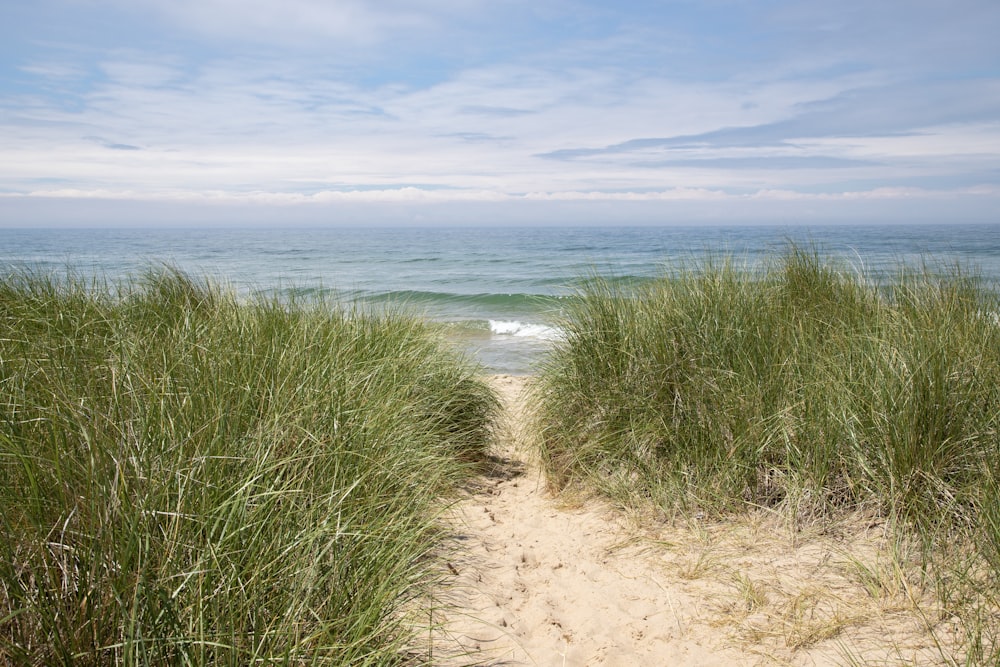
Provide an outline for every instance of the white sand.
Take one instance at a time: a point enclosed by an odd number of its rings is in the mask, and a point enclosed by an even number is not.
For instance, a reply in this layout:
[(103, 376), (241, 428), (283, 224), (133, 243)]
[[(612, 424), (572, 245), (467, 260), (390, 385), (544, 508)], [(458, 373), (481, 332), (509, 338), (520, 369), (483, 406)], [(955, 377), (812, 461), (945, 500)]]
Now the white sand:
[(886, 576), (880, 587), (865, 586), (854, 560), (877, 571), (883, 563), (872, 536), (811, 538), (763, 524), (667, 527), (655, 534), (640, 534), (599, 502), (568, 508), (548, 492), (537, 465), (530, 460), (524, 443), (523, 378), (500, 376), (493, 379), (510, 415), (510, 435), (499, 446), (497, 467), (456, 509), (452, 517), (459, 551), (449, 564), (449, 609), (435, 616), (434, 659), (437, 665), (745, 665), (768, 664), (821, 665), (843, 664), (850, 653), (862, 664), (933, 664), (940, 661), (914, 603), (929, 605), (929, 596), (902, 579)]

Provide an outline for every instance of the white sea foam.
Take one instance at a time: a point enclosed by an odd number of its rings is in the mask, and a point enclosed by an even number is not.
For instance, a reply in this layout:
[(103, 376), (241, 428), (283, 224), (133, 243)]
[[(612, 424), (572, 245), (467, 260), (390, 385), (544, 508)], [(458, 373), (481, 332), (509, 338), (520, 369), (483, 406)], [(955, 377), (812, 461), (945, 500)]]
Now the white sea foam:
[(517, 321), (489, 320), (490, 330), (492, 334), (500, 336), (527, 337), (545, 340), (557, 340), (561, 339), (563, 335), (562, 331), (554, 327), (538, 324), (525, 323)]
[(978, 317), (991, 321), (995, 325), (1000, 326), (1000, 313), (992, 311), (983, 311), (981, 310), (977, 312)]

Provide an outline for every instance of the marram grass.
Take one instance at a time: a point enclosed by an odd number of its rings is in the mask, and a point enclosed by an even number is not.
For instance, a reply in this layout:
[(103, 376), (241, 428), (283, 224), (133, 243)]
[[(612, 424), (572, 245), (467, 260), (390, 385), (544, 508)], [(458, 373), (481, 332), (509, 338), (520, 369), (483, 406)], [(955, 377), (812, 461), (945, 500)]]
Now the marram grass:
[[(974, 598), (979, 620), (971, 622), (968, 656), (979, 654), (983, 664), (998, 658), (995, 637), (1000, 625), (1000, 371), (1000, 296), (959, 267), (904, 269), (876, 278), (819, 258), (818, 253), (793, 247), (763, 269), (744, 270), (728, 259), (714, 260), (645, 285), (626, 286), (599, 279), (591, 280), (563, 321), (566, 337), (555, 349), (535, 386), (542, 457), (554, 486), (598, 490), (626, 506), (658, 509), (665, 514), (724, 514), (762, 507), (785, 513), (794, 521), (824, 521), (855, 509), (878, 514), (925, 546), (930, 564), (938, 567), (940, 596), (949, 604), (959, 597)], [(964, 564), (958, 577), (956, 555)]]
[(329, 306), (248, 302), (169, 269), (116, 288), (25, 273), (4, 278), (0, 289), (0, 664), (29, 665), (379, 665), (421, 660), (403, 653), (419, 620), (411, 616), (431, 584), (436, 513), (485, 449), (498, 403), (470, 364), (451, 354), (428, 326), (402, 314), (346, 312)]

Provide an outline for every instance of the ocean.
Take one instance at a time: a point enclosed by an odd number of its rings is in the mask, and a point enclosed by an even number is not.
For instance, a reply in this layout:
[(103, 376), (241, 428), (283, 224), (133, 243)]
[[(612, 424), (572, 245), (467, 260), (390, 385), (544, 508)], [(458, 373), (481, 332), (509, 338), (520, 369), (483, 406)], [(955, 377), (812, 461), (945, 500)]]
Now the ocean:
[(368, 306), (401, 305), (415, 313), (447, 325), (455, 341), (494, 373), (531, 374), (559, 334), (554, 322), (584, 279), (597, 275), (641, 281), (714, 257), (729, 256), (751, 268), (781, 253), (792, 242), (812, 248), (875, 275), (903, 264), (959, 265), (977, 271), (994, 285), (1000, 284), (1000, 225), (915, 225), (627, 227), (570, 227), (310, 228), (292, 229), (232, 228), (88, 229), (0, 229), (0, 270), (6, 273), (27, 268), (38, 272), (100, 277), (113, 282), (137, 277), (152, 268), (167, 265), (229, 287), (243, 294), (326, 299)]

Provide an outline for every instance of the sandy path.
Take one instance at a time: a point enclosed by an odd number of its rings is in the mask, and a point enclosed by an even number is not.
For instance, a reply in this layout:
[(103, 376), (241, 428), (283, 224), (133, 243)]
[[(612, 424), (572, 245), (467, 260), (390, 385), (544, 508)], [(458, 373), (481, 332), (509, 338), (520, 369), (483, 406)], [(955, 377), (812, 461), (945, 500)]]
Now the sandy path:
[(448, 565), (447, 609), (434, 612), (432, 638), (434, 664), (578, 666), (591, 665), (830, 665), (847, 664), (930, 665), (942, 662), (927, 631), (928, 595), (896, 575), (882, 553), (877, 531), (852, 528), (834, 536), (827, 525), (820, 534), (785, 530), (769, 522), (670, 527), (641, 536), (607, 508), (591, 501), (580, 507), (567, 507), (547, 491), (540, 471), (527, 452), (523, 397), (525, 378), (498, 376), (492, 380), (507, 410), (507, 431), (498, 446), (494, 468), (477, 483), (451, 513), (456, 549)]
[(482, 487), (459, 505), (454, 516), (463, 555), (454, 561), (456, 611), (448, 615), (439, 645), (458, 644), (469, 653), (438, 661), (442, 664), (486, 663), (496, 665), (715, 665), (739, 662), (737, 654), (706, 646), (687, 632), (686, 623), (692, 612), (692, 601), (684, 593), (664, 586), (659, 569), (621, 545), (628, 537), (601, 508), (564, 508), (547, 492), (539, 470), (524, 453), (519, 429), (523, 378), (501, 376), (494, 381), (511, 414), (511, 438), (502, 445), (496, 469), (483, 482)]

